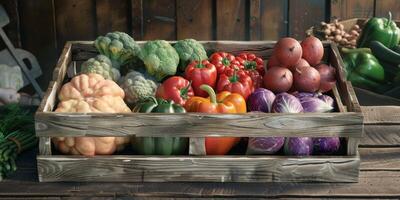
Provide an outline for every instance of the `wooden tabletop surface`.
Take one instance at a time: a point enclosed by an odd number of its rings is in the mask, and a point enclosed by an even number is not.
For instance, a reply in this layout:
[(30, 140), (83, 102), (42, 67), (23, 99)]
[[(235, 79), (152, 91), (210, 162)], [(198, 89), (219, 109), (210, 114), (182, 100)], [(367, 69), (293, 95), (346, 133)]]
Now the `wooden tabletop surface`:
[(360, 148), (360, 152), (362, 160), (359, 183), (322, 183), (267, 183), (263, 184), (255, 183), (38, 183), (37, 178), (35, 155), (35, 150), (29, 151), (21, 155), (18, 162), (18, 171), (12, 176), (0, 183), (0, 197), (16, 197), (20, 198), (35, 197), (39, 198), (44, 197), (52, 197), (55, 199), (69, 197), (100, 197), (112, 199), (118, 197), (136, 197), (153, 199), (157, 197), (160, 199), (164, 198), (205, 197), (214, 197), (261, 198), (269, 197), (274, 198), (291, 198), (295, 199), (302, 198), (358, 198), (362, 199), (368, 197), (400, 199), (400, 147), (393, 146), (383, 147), (377, 146), (373, 147)]
[[(176, 199), (189, 197), (206, 198), (218, 198), (231, 197), (247, 199), (252, 198), (273, 198), (296, 199), (323, 198), (360, 199), (371, 198), (400, 199), (400, 106), (374, 107), (362, 107), (364, 115), (364, 136), (361, 141), (359, 151), (361, 158), (361, 169), (358, 183), (230, 183), (81, 183), (39, 183), (37, 177), (36, 160), (35, 160), (37, 149), (23, 153), (19, 158), (17, 164), (19, 170), (7, 179), (0, 183), (0, 198), (14, 198), (25, 199), (50, 197), (50, 199), (59, 199), (83, 197), (97, 197), (94, 199), (113, 199), (117, 198), (128, 199), (133, 196), (137, 199)], [(400, 105), (396, 103), (390, 103), (390, 105)]]

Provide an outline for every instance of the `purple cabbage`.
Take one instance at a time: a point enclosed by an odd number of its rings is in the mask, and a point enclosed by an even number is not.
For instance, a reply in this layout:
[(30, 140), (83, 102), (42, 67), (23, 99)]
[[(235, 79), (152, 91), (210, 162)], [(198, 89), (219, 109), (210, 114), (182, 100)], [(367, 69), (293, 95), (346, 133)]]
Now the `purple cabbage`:
[(317, 97), (332, 107), (334, 107), (334, 99), (331, 97), (327, 95), (320, 95)]
[(285, 137), (258, 137), (254, 138), (249, 138), (247, 150), (247, 154), (274, 154), (280, 150), (284, 144), (285, 139), (283, 138)]
[(248, 111), (256, 111), (267, 112), (265, 113), (271, 112), (271, 108), (272, 104), (275, 99), (275, 97), (274, 93), (266, 89), (262, 88), (258, 88), (248, 97), (247, 102)]
[(295, 96), (299, 99), (304, 110), (304, 112), (315, 112), (319, 113), (330, 112), (334, 109), (333, 104), (333, 99), (330, 97), (326, 95), (320, 95), (312, 93), (296, 93)]
[(313, 152), (313, 142), (312, 138), (308, 137), (289, 137), (291, 138), (286, 138), (284, 146), (284, 151), (286, 155), (290, 155), (301, 156), (311, 155)]
[(317, 154), (332, 154), (338, 151), (340, 147), (340, 138), (338, 137), (322, 137), (320, 138), (313, 138), (314, 152)]
[(300, 101), (294, 96), (290, 94), (286, 93), (281, 93), (277, 95), (276, 96), (274, 103), (273, 101), (272, 108), (272, 112), (277, 113), (299, 113), (303, 112), (303, 108)]
[(298, 91), (294, 92), (293, 91), (292, 95), (299, 99), (305, 97), (317, 97), (318, 95), (317, 93), (301, 92), (296, 92)]

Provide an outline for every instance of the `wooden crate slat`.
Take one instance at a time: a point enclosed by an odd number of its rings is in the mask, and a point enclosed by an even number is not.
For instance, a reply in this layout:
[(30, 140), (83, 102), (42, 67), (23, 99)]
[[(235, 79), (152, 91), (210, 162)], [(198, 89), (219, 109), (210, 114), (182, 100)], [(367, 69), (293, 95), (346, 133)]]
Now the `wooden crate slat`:
[(124, 114), (101, 114), (93, 113), (89, 114), (71, 113), (60, 113), (46, 112), (46, 113), (36, 113), (36, 135), (41, 136), (125, 136), (129, 135), (163, 137), (163, 136), (184, 137), (225, 136), (249, 137), (272, 136), (300, 136), (304, 137), (323, 136), (361, 137), (362, 127), (362, 115), (355, 113), (315, 113), (293, 114), (216, 114), (193, 113), (181, 114), (130, 113)]
[(365, 124), (364, 127), (364, 135), (361, 139), (360, 142), (360, 146), (366, 147), (375, 146), (384, 146), (391, 147), (389, 146), (398, 147), (400, 146), (400, 125), (375, 125)]
[(374, 171), (387, 170), (396, 171), (394, 170), (400, 171), (400, 148), (379, 148), (375, 147), (373, 148), (360, 148), (360, 156), (362, 159), (362, 161), (360, 166), (360, 170), (369, 170)]
[(39, 154), (42, 155), (52, 155), (51, 142), (51, 138), (49, 137), (40, 137), (39, 140)]
[(364, 117), (364, 123), (369, 124), (379, 124), (386, 125), (384, 124), (391, 125), (399, 125), (400, 127), (400, 106), (363, 106), (361, 107)]
[(126, 181), (131, 182), (163, 182), (167, 181), (188, 182), (196, 181), (219, 182), (302, 182), (308, 181), (327, 182), (357, 182), (358, 168), (360, 161), (358, 156), (350, 157), (292, 157), (280, 156), (258, 157), (233, 157), (229, 156), (219, 157), (167, 157), (145, 156), (98, 156), (91, 158), (76, 156), (56, 156), (38, 156), (38, 168), (40, 181), (48, 182), (57, 181), (97, 181), (102, 182), (113, 181), (122, 182)]

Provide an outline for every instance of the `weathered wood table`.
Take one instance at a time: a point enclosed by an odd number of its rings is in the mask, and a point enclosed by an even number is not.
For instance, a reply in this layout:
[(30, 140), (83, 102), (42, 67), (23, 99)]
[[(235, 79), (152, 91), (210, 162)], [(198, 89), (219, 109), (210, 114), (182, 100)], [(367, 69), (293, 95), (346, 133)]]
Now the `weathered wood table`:
[[(268, 183), (262, 184), (254, 183), (39, 183), (37, 180), (36, 163), (35, 159), (37, 150), (26, 152), (21, 156), (18, 162), (18, 171), (11, 177), (0, 183), (0, 198), (17, 198), (24, 199), (36, 197), (38, 200), (48, 196), (57, 199), (84, 197), (97, 197), (107, 199), (136, 197), (135, 199), (165, 199), (190, 197), (205, 198), (214, 198), (233, 197), (246, 199), (251, 198), (283, 198), (287, 199), (328, 198), (350, 198), (354, 199), (377, 198), (385, 198), (400, 199), (400, 124), (393, 123), (385, 124), (376, 120), (378, 114), (370, 111), (375, 114), (366, 115), (365, 135), (360, 145), (360, 154), (362, 159), (359, 183), (337, 183), (333, 184), (325, 183)], [(398, 119), (400, 115), (400, 111), (389, 107), (390, 113), (389, 118)], [(368, 110), (373, 111), (373, 107), (368, 107)], [(378, 127), (381, 132), (377, 132)]]

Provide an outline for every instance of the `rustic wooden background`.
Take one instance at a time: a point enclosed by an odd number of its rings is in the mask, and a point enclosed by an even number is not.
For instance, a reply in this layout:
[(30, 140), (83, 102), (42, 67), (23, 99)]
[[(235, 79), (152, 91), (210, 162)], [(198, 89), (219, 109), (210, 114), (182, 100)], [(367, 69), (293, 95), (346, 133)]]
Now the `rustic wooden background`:
[(358, 17), (385, 16), (390, 9), (396, 19), (400, 19), (400, 5), (399, 0), (0, 0), (0, 4), (4, 6), (11, 18), (11, 22), (5, 29), (15, 45), (31, 51), (38, 59), (42, 67), (44, 73), (39, 81), (43, 88), (47, 87), (48, 82), (60, 51), (66, 40), (93, 40), (97, 35), (104, 34), (110, 31), (124, 31), (132, 34), (136, 40), (145, 40), (158, 39), (174, 40), (184, 38), (193, 38), (201, 40), (274, 40), (283, 36), (291, 36), (297, 38), (302, 38), (306, 29), (321, 21), (328, 21), (334, 18), (344, 19)]

